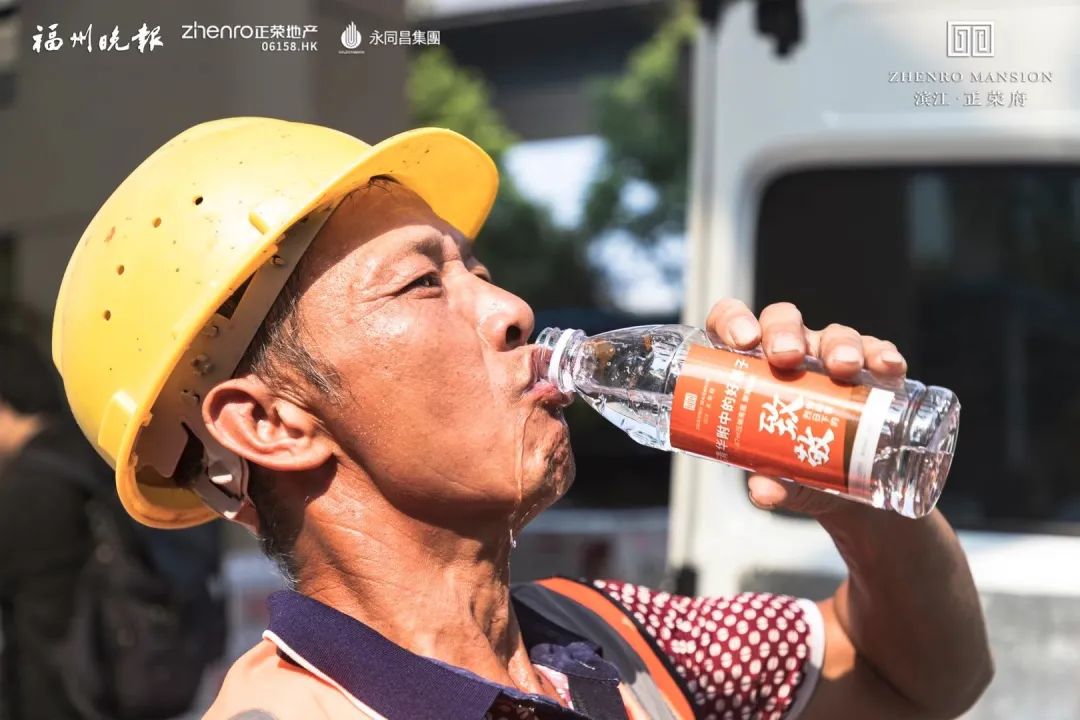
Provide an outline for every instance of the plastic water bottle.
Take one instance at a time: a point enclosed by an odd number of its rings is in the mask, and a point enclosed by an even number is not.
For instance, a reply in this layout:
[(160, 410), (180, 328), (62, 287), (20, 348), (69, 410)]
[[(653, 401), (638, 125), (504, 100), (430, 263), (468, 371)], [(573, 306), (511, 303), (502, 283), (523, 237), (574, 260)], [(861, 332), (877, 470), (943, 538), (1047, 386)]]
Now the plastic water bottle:
[(587, 338), (581, 330), (544, 329), (538, 337), (543, 374), (563, 392), (573, 392), (639, 443), (658, 449), (684, 452), (794, 482), (911, 517), (920, 517), (932, 511), (941, 493), (955, 448), (960, 406), (953, 392), (911, 380), (884, 382), (864, 370), (849, 383), (830, 379), (817, 359), (809, 358), (796, 370), (773, 369), (760, 351), (740, 351), (712, 344), (703, 330), (683, 325), (651, 325), (615, 330)]

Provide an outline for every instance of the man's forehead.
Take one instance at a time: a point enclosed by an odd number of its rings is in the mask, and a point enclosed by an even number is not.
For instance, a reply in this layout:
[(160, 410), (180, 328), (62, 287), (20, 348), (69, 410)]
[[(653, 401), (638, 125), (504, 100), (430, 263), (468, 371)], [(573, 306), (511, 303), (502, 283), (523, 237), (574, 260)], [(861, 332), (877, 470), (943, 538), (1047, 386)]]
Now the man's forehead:
[(437, 215), (423, 198), (400, 182), (378, 177), (365, 186), (351, 192), (344, 198), (327, 223), (331, 225), (336, 217), (339, 223), (346, 224), (353, 230), (366, 230), (370, 238), (397, 227), (420, 225), (430, 225), (460, 241), (466, 240), (459, 231)]
[(324, 267), (335, 264), (356, 251), (361, 255), (402, 255), (416, 252), (431, 254), (448, 245), (448, 239), (452, 240), (462, 258), (467, 260), (472, 257), (471, 243), (458, 230), (438, 216), (420, 196), (402, 184), (386, 180), (377, 180), (348, 194), (339, 204), (317, 236), (309, 253), (309, 263)]

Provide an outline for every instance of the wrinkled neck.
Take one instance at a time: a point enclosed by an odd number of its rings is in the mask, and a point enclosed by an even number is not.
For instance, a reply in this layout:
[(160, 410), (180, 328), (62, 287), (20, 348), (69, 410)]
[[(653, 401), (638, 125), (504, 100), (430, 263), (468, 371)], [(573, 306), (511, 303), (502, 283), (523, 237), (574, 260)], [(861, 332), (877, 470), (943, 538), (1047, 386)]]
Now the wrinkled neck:
[(408, 651), (470, 670), (492, 681), (533, 692), (541, 692), (540, 681), (529, 660), (510, 601), (509, 582), (510, 539), (506, 520), (489, 528), (475, 527), (468, 533), (437, 527), (399, 512), (368, 483), (334, 482), (329, 492), (308, 505), (296, 546), (297, 590), (359, 620)]

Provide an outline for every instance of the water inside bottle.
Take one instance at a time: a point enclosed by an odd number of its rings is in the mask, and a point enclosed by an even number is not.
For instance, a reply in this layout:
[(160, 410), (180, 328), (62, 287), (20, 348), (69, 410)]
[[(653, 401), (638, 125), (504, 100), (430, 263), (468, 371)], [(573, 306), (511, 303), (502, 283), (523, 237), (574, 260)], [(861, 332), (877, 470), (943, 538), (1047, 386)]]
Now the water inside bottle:
[(653, 333), (612, 334), (587, 343), (573, 372), (577, 391), (594, 409), (641, 444), (658, 449), (670, 450), (669, 431), (673, 385), (675, 378), (670, 371), (672, 363), (684, 357), (688, 349), (684, 334), (658, 326)]

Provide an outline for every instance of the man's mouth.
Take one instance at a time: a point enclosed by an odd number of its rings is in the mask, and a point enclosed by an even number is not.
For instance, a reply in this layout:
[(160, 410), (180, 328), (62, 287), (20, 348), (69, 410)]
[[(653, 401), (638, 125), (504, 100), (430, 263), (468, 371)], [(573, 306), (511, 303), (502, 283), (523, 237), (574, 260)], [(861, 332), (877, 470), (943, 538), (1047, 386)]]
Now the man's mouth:
[(569, 394), (561, 392), (553, 383), (546, 379), (542, 379), (534, 383), (525, 394), (526, 398), (534, 401), (540, 404), (558, 408), (562, 408), (570, 405), (573, 400), (573, 396)]
[(534, 346), (529, 358), (531, 375), (530, 380), (523, 394), (528, 399), (540, 404), (561, 408), (570, 405), (574, 399), (572, 395), (561, 391), (546, 375), (547, 364), (545, 354), (551, 352), (538, 346)]

